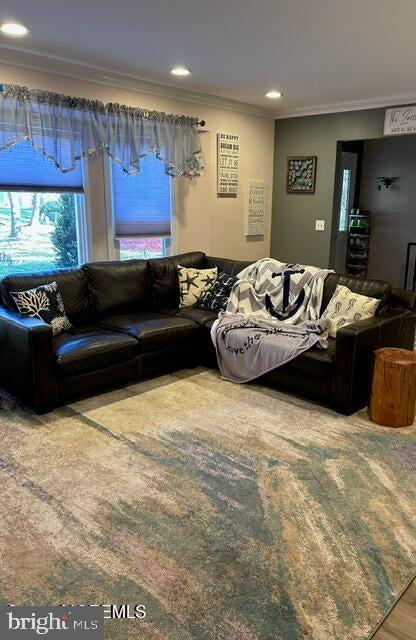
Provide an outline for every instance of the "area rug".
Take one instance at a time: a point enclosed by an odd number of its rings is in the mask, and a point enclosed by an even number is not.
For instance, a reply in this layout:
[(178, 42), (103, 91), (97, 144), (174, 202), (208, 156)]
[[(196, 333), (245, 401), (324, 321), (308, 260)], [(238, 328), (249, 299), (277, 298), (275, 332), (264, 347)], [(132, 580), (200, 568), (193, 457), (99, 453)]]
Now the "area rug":
[(366, 640), (416, 572), (416, 428), (396, 430), (371, 425), (364, 411), (349, 418), (258, 385), (235, 385), (221, 380), (218, 373), (202, 369), (179, 372), (79, 402), (39, 417), (4, 395), (0, 415), (0, 604), (124, 604), (145, 606), (146, 618), (106, 621), (107, 639), (169, 640)]

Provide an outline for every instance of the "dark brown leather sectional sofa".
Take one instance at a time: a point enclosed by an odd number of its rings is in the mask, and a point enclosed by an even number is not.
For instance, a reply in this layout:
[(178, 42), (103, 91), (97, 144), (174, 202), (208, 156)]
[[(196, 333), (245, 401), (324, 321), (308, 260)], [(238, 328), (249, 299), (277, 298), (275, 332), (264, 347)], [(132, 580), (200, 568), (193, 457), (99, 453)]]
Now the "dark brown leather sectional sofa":
[[(1, 280), (0, 331), (0, 383), (37, 412), (42, 413), (73, 399), (169, 371), (201, 364), (215, 366), (215, 354), (210, 338), (210, 329), (217, 314), (191, 307), (179, 308), (177, 265), (200, 268), (215, 266), (220, 270), (235, 275), (250, 263), (206, 256), (203, 252), (193, 252), (162, 259), (91, 263), (76, 269), (26, 275), (9, 275)], [(379, 315), (341, 329), (326, 351), (314, 348), (264, 377), (261, 381), (332, 407), (346, 415), (366, 405), (374, 350), (382, 346), (413, 348), (415, 325), (415, 292), (391, 290), (390, 284), (331, 274), (326, 279), (322, 309), (326, 307), (339, 281), (356, 292), (382, 299)], [(51, 327), (40, 320), (21, 316), (15, 309), (9, 292), (28, 289), (54, 281), (58, 283), (67, 313), (75, 329), (53, 338)]]

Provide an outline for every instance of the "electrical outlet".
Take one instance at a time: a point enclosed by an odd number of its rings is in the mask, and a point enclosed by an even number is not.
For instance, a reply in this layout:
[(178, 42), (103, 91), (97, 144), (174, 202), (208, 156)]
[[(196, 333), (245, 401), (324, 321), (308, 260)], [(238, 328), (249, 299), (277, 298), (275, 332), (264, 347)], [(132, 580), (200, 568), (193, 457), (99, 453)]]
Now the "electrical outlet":
[(324, 231), (325, 229), (325, 220), (316, 220), (315, 226), (315, 230), (318, 231)]

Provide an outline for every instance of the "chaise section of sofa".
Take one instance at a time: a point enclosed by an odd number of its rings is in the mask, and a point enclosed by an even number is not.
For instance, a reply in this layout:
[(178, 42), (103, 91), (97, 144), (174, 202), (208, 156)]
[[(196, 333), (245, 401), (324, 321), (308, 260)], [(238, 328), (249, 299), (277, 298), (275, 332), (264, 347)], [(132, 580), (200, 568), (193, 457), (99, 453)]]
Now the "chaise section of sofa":
[(328, 275), (325, 283), (321, 311), (321, 315), (326, 308), (338, 284), (346, 286), (355, 293), (372, 297), (380, 300), (378, 311), (375, 317), (345, 326), (338, 330), (335, 338), (328, 338), (329, 347), (325, 350), (314, 347), (282, 367), (276, 369), (263, 378), (266, 383), (333, 408), (338, 412), (348, 415), (366, 406), (369, 396), (375, 349), (388, 346), (412, 349), (414, 340), (416, 297), (401, 290), (396, 290), (394, 296), (390, 285), (383, 281), (355, 278), (333, 273)]
[[(217, 268), (235, 276), (250, 262), (207, 256), (200, 250), (161, 259), (89, 263), (77, 269), (59, 270), (31, 275), (10, 275), (0, 280), (0, 348), (2, 356), (0, 383), (37, 412), (44, 412), (73, 399), (169, 371), (201, 364), (216, 366), (215, 351), (210, 338), (210, 330), (217, 316), (214, 312), (191, 307), (179, 307), (178, 265), (199, 268)], [(374, 351), (382, 346), (414, 347), (416, 293), (394, 289), (384, 282), (330, 274), (326, 279), (321, 311), (325, 309), (338, 283), (346, 285), (353, 291), (381, 299), (378, 316), (344, 327), (338, 331), (336, 339), (330, 339), (327, 351), (313, 348), (289, 363), (264, 376), (260, 381), (332, 407), (343, 413), (350, 413), (366, 405), (368, 397)], [(23, 317), (16, 311), (10, 292), (28, 289), (54, 281), (58, 282), (67, 314), (74, 328), (59, 336), (53, 338), (51, 327), (38, 319)]]

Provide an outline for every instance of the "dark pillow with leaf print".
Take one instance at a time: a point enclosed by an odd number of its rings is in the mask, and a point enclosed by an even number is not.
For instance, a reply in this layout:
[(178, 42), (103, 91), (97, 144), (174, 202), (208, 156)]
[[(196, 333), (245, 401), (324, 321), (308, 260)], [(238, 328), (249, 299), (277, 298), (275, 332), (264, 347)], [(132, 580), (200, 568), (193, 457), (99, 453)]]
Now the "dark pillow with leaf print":
[(59, 335), (72, 328), (72, 326), (66, 314), (61, 294), (57, 283), (54, 282), (28, 290), (16, 292), (10, 292), (18, 311), (25, 316), (36, 317), (50, 325), (54, 336)]
[(200, 297), (195, 306), (204, 310), (221, 311), (225, 310), (233, 287), (238, 278), (225, 273), (221, 272), (212, 286)]

